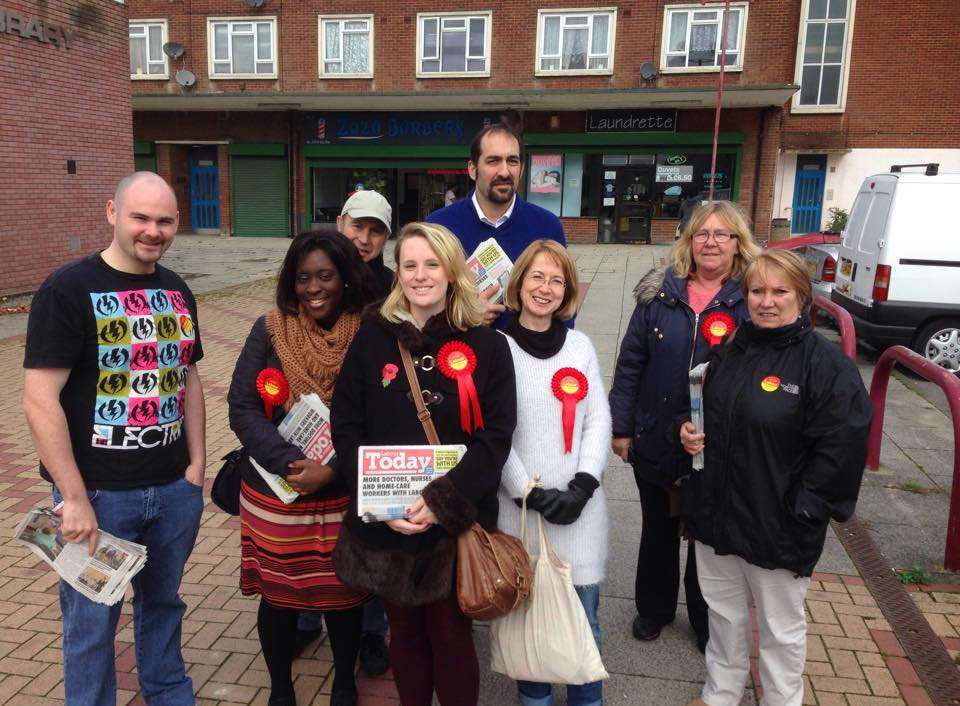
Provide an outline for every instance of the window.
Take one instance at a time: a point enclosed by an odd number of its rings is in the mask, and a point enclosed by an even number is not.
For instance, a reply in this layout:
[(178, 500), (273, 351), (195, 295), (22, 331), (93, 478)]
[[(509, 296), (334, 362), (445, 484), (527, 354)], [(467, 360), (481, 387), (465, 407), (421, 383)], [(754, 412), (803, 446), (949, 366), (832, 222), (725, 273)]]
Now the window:
[(793, 112), (842, 112), (845, 104), (846, 87), (849, 71), (849, 49), (852, 30), (855, 0), (804, 0), (802, 7), (800, 38), (797, 55), (795, 81), (801, 86), (800, 90), (793, 98)]
[(167, 20), (136, 20), (129, 23), (130, 73), (132, 80), (153, 80), (169, 78), (167, 58), (162, 49), (163, 45), (167, 42)]
[(320, 53), (320, 75), (325, 78), (373, 78), (373, 15), (360, 16), (319, 17)]
[[(715, 5), (669, 6), (665, 7), (661, 61), (661, 71), (668, 72), (718, 71), (721, 61), (722, 49), (720, 45), (722, 32), (721, 21), (724, 7)], [(746, 3), (731, 3), (727, 18), (726, 57), (726, 70), (742, 71), (747, 9)]]
[(210, 75), (211, 79), (230, 78), (261, 78), (268, 79), (277, 77), (276, 38), (276, 18), (219, 18), (208, 20), (208, 48)]
[(567, 11), (541, 10), (538, 14), (537, 62), (535, 71), (536, 75), (567, 74), (612, 73), (616, 10), (580, 11)]
[(489, 76), (489, 58), (491, 14), (487, 13), (471, 15), (451, 14), (418, 15), (418, 77), (448, 76)]

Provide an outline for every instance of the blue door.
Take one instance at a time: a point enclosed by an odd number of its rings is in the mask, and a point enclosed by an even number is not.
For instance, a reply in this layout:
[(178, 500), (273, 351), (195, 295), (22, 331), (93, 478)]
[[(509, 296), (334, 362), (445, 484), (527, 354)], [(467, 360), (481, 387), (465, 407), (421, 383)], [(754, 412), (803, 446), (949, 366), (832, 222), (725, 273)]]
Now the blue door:
[(196, 152), (191, 152), (190, 161), (191, 222), (194, 231), (205, 230), (220, 230), (220, 223), (219, 169), (214, 159), (208, 158)]
[(821, 223), (825, 177), (825, 158), (813, 157), (806, 158), (798, 156), (792, 211), (792, 233), (820, 232)]

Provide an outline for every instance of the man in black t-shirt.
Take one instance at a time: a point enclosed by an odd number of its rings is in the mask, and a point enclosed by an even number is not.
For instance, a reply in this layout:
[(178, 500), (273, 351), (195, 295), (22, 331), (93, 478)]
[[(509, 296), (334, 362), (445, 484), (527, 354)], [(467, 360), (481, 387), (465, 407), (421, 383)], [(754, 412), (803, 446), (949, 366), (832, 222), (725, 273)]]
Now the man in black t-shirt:
[[(152, 172), (138, 172), (122, 180), (105, 210), (114, 239), (105, 250), (64, 266), (48, 277), (34, 297), (29, 318), (24, 365), (26, 372), (23, 405), (40, 461), (40, 475), (54, 484), (53, 495), (62, 516), (62, 535), (70, 542), (86, 544), (93, 556), (100, 530), (147, 546), (147, 562), (134, 580), (134, 625), (139, 683), (147, 703), (194, 705), (191, 679), (186, 675), (180, 648), (184, 603), (177, 595), (184, 565), (195, 543), (203, 506), (202, 491), (205, 461), (205, 408), (196, 364), (203, 356), (194, 297), (181, 277), (157, 263), (173, 241), (179, 222), (175, 195), (169, 185)], [(61, 581), (60, 594), (64, 634), (63, 649), (66, 702), (92, 706), (114, 706), (116, 686), (114, 640), (122, 605), (99, 605)]]

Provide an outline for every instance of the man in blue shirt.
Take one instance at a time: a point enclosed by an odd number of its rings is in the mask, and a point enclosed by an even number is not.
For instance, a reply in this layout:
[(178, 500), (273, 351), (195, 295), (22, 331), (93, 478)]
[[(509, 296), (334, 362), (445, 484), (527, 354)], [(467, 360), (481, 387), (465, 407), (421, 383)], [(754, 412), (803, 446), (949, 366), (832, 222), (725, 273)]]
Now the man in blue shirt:
[[(475, 188), (469, 197), (438, 210), (428, 216), (427, 221), (445, 226), (458, 237), (468, 257), (483, 240), (493, 237), (511, 260), (515, 261), (530, 243), (541, 238), (553, 239), (566, 247), (563, 230), (559, 219), (547, 210), (522, 200), (517, 193), (523, 170), (521, 138), (504, 123), (496, 123), (483, 128), (473, 139), (467, 166), (470, 178), (475, 182)], [(506, 323), (503, 305), (489, 303), (484, 322), (502, 328)], [(496, 288), (483, 293), (487, 300), (500, 292)]]

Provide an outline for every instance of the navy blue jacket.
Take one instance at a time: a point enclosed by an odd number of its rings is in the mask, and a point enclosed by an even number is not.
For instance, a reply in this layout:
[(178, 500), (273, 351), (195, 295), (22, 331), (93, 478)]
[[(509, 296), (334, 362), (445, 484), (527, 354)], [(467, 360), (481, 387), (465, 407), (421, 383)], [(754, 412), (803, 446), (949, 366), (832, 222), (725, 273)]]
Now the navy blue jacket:
[(634, 468), (638, 476), (649, 482), (667, 485), (676, 481), (676, 467), (665, 432), (688, 404), (689, 369), (707, 360), (711, 346), (702, 334), (701, 321), (714, 312), (725, 312), (738, 324), (749, 317), (738, 280), (728, 280), (700, 315), (696, 315), (688, 303), (686, 280), (675, 275), (671, 269), (656, 268), (647, 273), (640, 281), (634, 291), (637, 303), (622, 343), (609, 396), (613, 425), (613, 437), (632, 437)]

